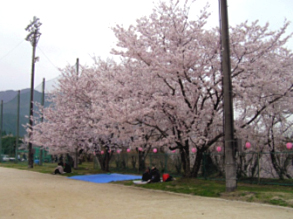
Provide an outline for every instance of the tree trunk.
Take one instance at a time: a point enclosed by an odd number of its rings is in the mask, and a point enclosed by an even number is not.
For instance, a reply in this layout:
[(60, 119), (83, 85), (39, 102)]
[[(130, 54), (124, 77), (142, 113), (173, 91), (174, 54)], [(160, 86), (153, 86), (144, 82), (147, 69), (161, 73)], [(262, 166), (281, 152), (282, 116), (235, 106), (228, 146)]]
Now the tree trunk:
[(101, 169), (102, 170), (104, 171), (105, 169), (102, 155), (100, 154), (96, 154), (96, 156), (98, 159)]
[(109, 167), (110, 157), (110, 153), (108, 152), (106, 152), (104, 160), (104, 170), (107, 172), (109, 172)]
[(202, 160), (203, 156), (203, 152), (199, 150), (198, 150), (196, 154), (196, 156), (194, 164), (192, 170), (191, 177), (195, 177), (195, 179), (198, 175), (198, 174)]
[(145, 162), (145, 152), (138, 151), (140, 152), (138, 152), (139, 158), (139, 171), (145, 171), (146, 167)]
[(181, 158), (184, 174), (183, 176), (186, 177), (191, 177), (190, 161), (189, 154), (189, 148), (185, 146), (184, 148), (180, 149)]
[(75, 150), (75, 154), (74, 159), (75, 157), (74, 165), (74, 169), (77, 169), (78, 167), (78, 161), (79, 163), (78, 159), (79, 155), (77, 147)]
[(98, 159), (101, 169), (102, 170), (106, 172), (109, 172), (109, 164), (112, 157), (113, 152), (109, 152), (107, 150), (104, 156), (100, 154), (98, 154), (96, 155)]
[(136, 156), (131, 156), (131, 162), (133, 169), (137, 169), (135, 168), (136, 164)]
[(275, 152), (273, 149), (270, 153), (271, 160), (273, 165), (273, 167), (277, 173), (279, 177), (279, 179), (283, 180), (284, 178), (284, 174), (282, 168), (281, 169), (280, 164), (278, 164)]

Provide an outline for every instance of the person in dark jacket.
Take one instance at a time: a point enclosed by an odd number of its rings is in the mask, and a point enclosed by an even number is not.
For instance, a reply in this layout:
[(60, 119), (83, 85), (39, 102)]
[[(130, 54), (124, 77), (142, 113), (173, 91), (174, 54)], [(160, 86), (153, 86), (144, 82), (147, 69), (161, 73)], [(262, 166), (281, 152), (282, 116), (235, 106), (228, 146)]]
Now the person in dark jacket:
[(71, 167), (68, 163), (65, 163), (64, 166), (64, 172), (69, 173), (71, 173), (72, 172)]
[(156, 167), (152, 167), (151, 172), (150, 170), (151, 179), (147, 182), (149, 183), (160, 182), (160, 174), (157, 168)]
[(147, 181), (151, 179), (150, 169), (149, 166), (143, 174), (142, 177), (142, 181)]

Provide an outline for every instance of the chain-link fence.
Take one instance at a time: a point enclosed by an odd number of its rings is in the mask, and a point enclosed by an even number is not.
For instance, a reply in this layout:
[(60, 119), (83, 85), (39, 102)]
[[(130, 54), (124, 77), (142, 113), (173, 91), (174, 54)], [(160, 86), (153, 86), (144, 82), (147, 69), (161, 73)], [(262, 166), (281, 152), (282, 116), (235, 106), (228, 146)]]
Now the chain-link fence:
[[(237, 171), (237, 176), (238, 182), (242, 182), (264, 184), (293, 185), (293, 152), (288, 151), (286, 152), (260, 152), (262, 153), (255, 152), (239, 153), (236, 155)], [(114, 172), (114, 171), (138, 173), (140, 174), (148, 167), (156, 166), (161, 173), (168, 173), (174, 176), (181, 176), (183, 173), (181, 158), (179, 153), (151, 153), (144, 157), (140, 157), (138, 153), (121, 153), (112, 155), (109, 165), (110, 171)], [(224, 153), (204, 153), (200, 169), (198, 173), (198, 178), (217, 180), (225, 180), (225, 166)], [(195, 159), (195, 154), (190, 154), (191, 169)], [(95, 168), (100, 168), (98, 160), (95, 156), (94, 163)]]
[[(237, 177), (238, 182), (254, 183), (259, 184), (293, 185), (293, 151), (285, 151), (281, 152), (252, 152), (236, 153)], [(143, 155), (137, 152), (123, 152), (119, 153), (114, 153), (111, 158), (109, 164), (109, 171), (114, 172), (120, 172), (142, 174), (148, 166), (149, 167), (156, 166), (161, 173), (168, 173), (174, 176), (182, 176), (184, 173), (180, 153), (149, 153)], [(225, 180), (225, 161), (223, 152), (215, 153), (204, 153), (202, 159), (199, 171), (197, 174), (198, 178), (209, 180)], [(49, 162), (58, 162), (59, 157), (52, 156), (45, 151), (36, 147), (34, 150), (34, 160), (35, 164), (39, 164)], [(86, 161), (93, 162), (94, 169), (101, 169), (100, 163), (97, 156), (91, 155), (86, 155), (86, 157), (90, 157), (92, 159)], [(19, 161), (27, 162), (27, 151), (19, 149), (18, 154)], [(196, 156), (196, 153), (190, 153), (190, 168), (192, 169)]]
[[(244, 182), (262, 184), (293, 185), (293, 152), (289, 151), (285, 151), (281, 152), (257, 152), (237, 153), (236, 156), (237, 174), (237, 178), (239, 182)], [(206, 179), (214, 179), (225, 180), (225, 161), (223, 153), (206, 153), (203, 160), (201, 176)]]
[[(146, 156), (141, 156), (137, 153), (122, 153), (118, 154), (113, 154), (110, 161), (109, 165), (110, 167), (110, 171), (121, 171), (125, 172), (138, 173), (140, 174), (144, 172), (146, 168), (154, 166), (162, 173), (170, 173), (174, 175), (182, 175), (182, 169), (181, 160), (179, 154), (156, 153), (158, 154), (151, 153)], [(98, 157), (94, 157), (94, 164), (95, 168), (100, 168), (100, 164), (97, 158)]]
[[(35, 164), (39, 164), (52, 162), (52, 156), (45, 150), (38, 147), (34, 147), (33, 149), (33, 153), (34, 155), (33, 160)], [(22, 150), (13, 151), (13, 153), (7, 153), (9, 154), (5, 155), (6, 159), (2, 159), (3, 162), (10, 161), (12, 161), (16, 163), (21, 162), (27, 162), (28, 160), (28, 150), (26, 150), (22, 149)], [(57, 159), (53, 161), (57, 162), (59, 160)]]

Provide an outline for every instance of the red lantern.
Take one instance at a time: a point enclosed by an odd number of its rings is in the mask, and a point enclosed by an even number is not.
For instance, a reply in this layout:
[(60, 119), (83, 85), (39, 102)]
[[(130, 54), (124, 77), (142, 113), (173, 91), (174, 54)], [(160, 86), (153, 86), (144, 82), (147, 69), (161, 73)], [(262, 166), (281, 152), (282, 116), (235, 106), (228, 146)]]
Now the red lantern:
[(127, 150), (128, 154), (131, 150), (129, 147)]
[(287, 149), (289, 149), (289, 151), (292, 147), (292, 143), (288, 142), (286, 145)]
[(154, 153), (157, 153), (157, 149), (155, 147), (153, 150)]
[(250, 142), (246, 142), (245, 146), (248, 150), (251, 146), (251, 143)]
[(222, 147), (221, 146), (217, 146), (216, 148), (217, 152), (221, 152), (222, 151)]
[(192, 148), (192, 153), (196, 153), (197, 151), (197, 149), (196, 148)]

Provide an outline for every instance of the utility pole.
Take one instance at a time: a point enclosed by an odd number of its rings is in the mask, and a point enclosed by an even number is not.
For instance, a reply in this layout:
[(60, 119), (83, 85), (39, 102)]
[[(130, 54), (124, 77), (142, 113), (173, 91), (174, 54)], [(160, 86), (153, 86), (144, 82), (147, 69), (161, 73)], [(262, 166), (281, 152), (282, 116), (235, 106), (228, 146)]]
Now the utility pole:
[[(41, 104), (43, 108), (44, 111), (45, 94), (45, 78), (43, 78), (42, 89), (42, 95)], [(42, 165), (43, 163), (43, 159), (44, 151), (41, 147), (40, 149), (40, 155), (39, 164)], [(43, 112), (42, 110), (41, 122), (43, 122)]]
[(76, 61), (76, 71), (78, 77), (79, 74), (79, 58), (77, 58)]
[(17, 100), (17, 115), (16, 130), (16, 139), (15, 154), (15, 161), (17, 164), (18, 160), (18, 151), (19, 135), (19, 130), (20, 118), (19, 120), (20, 112), (20, 90), (18, 91)]
[(2, 138), (3, 122), (3, 100), (1, 100), (0, 113), (0, 121), (1, 119), (0, 124), (0, 162), (2, 162)]
[(229, 192), (235, 191), (237, 187), (236, 170), (236, 164), (235, 155), (236, 143), (234, 137), (234, 127), (233, 108), (232, 93), (231, 70), (230, 56), (229, 39), (229, 28), (228, 21), (227, 0), (220, 0), (220, 17), (221, 17), (220, 21), (221, 41), (222, 49), (221, 47), (222, 55), (223, 87), (224, 109), (224, 130), (225, 152), (225, 163), (226, 191)]
[(34, 79), (35, 63), (37, 60), (35, 56), (36, 48), (39, 39), (41, 34), (39, 31), (39, 29), (42, 24), (37, 17), (33, 17), (33, 21), (24, 29), (29, 32), (29, 33), (26, 38), (27, 41), (31, 42), (33, 48), (32, 53), (32, 58), (31, 77), (31, 81), (30, 100), (30, 105), (29, 124), (30, 131), (29, 135), (28, 154), (28, 166), (29, 168), (33, 168), (34, 161), (33, 160), (34, 155), (31, 140), (31, 136), (33, 129), (33, 111), (34, 91)]
[[(74, 169), (77, 169), (78, 165), (78, 144), (75, 149), (75, 158), (74, 165)], [(79, 71), (79, 58), (77, 58), (76, 61), (76, 71), (77, 79), (78, 81)]]

